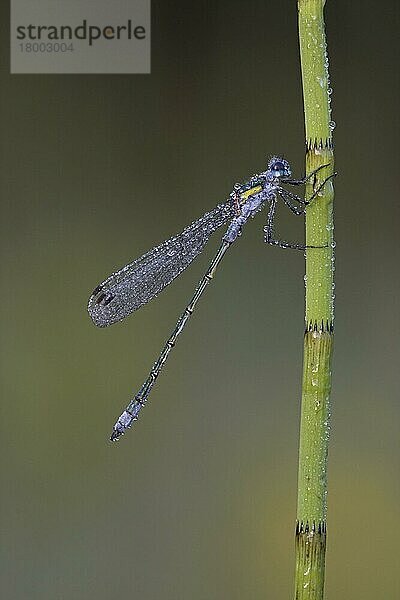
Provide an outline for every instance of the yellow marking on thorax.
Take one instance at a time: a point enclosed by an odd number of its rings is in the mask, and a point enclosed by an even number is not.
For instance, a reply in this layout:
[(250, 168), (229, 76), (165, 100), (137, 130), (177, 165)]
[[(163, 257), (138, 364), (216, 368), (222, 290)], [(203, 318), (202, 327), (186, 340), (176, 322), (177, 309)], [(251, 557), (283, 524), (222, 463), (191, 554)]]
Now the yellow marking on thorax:
[(260, 185), (258, 185), (246, 191), (241, 194), (241, 199), (243, 202), (243, 203), (251, 196), (262, 191), (262, 186)]

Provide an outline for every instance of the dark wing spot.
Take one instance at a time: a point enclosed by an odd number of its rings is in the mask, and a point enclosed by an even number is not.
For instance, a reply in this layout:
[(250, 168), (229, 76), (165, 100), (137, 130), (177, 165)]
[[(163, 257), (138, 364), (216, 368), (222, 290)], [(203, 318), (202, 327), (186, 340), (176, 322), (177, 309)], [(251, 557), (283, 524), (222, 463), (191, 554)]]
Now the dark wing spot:
[[(105, 293), (100, 293), (96, 299), (95, 297), (95, 304), (98, 305), (106, 306), (111, 303), (111, 301), (115, 298), (115, 294)], [(97, 290), (94, 290), (93, 295), (95, 295), (102, 289), (101, 286), (97, 286), (99, 287), (95, 289)]]
[(94, 290), (93, 289), (92, 296), (97, 295), (102, 289), (102, 285), (98, 285)]
[(103, 303), (104, 306), (107, 306), (115, 297), (115, 296), (111, 294), (109, 295), (105, 298), (105, 299)]
[(99, 295), (95, 302), (97, 304), (101, 304), (102, 302), (106, 297), (107, 296), (103, 293)]

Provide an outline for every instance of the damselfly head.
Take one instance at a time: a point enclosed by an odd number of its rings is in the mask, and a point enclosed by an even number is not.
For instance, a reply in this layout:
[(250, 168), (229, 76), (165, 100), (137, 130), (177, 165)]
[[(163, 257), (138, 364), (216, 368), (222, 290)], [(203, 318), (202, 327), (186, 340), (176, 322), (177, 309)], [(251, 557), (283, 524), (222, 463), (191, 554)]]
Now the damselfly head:
[(291, 170), (288, 161), (280, 157), (274, 156), (269, 160), (268, 167), (268, 171), (276, 178), (286, 178), (291, 176)]

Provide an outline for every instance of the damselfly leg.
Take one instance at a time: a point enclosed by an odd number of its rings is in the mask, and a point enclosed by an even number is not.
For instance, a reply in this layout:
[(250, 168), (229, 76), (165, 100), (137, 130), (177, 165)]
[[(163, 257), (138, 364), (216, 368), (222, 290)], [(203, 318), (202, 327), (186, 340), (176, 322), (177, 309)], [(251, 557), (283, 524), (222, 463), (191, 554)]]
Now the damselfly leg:
[[(284, 202), (293, 213), (299, 216), (304, 214), (307, 206), (312, 202), (329, 180), (336, 176), (336, 173), (325, 178), (307, 201), (305, 199), (280, 186), (276, 189), (276, 193)], [(274, 239), (274, 221), (277, 201), (275, 197), (270, 203), (266, 225), (264, 228), (264, 241), (269, 244), (277, 246), (284, 249), (293, 249), (303, 251), (307, 249), (318, 248), (326, 248), (327, 245), (320, 246), (312, 245), (307, 245), (287, 242), (279, 239)], [(282, 179), (281, 182), (290, 185), (300, 185), (305, 183), (311, 179), (318, 172), (329, 164), (320, 166), (306, 177), (297, 180), (287, 179)], [(296, 206), (294, 202), (300, 203), (300, 207)]]

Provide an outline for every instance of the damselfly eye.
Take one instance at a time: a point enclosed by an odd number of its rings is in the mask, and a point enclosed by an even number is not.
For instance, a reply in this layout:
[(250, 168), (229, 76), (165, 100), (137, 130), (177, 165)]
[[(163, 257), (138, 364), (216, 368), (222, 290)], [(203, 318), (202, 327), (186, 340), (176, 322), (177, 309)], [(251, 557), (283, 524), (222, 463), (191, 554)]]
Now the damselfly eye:
[(281, 178), (286, 177), (284, 178), (290, 177), (291, 173), (290, 166), (286, 160), (281, 157), (275, 157), (277, 156), (271, 158), (268, 164), (268, 168), (274, 177)]

